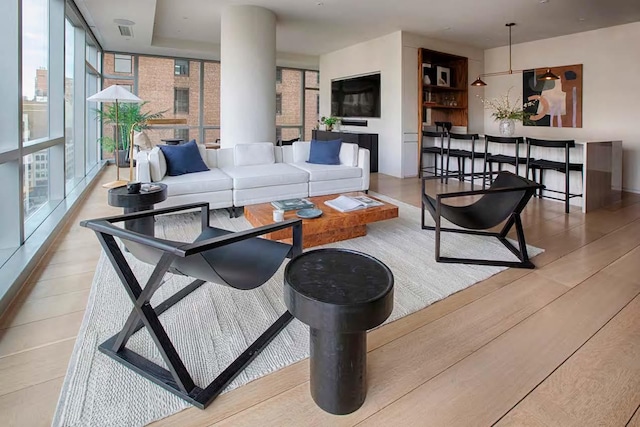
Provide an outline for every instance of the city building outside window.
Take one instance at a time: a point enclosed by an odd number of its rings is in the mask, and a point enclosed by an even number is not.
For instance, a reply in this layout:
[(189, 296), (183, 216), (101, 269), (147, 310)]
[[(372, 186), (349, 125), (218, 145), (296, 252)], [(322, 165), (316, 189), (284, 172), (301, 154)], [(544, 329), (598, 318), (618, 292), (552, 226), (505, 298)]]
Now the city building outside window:
[(189, 129), (175, 129), (174, 134), (174, 138), (179, 139), (186, 141), (189, 139)]
[(115, 54), (114, 63), (114, 71), (117, 73), (123, 73), (130, 74), (132, 71), (132, 55)]
[(281, 68), (277, 68), (276, 71), (276, 83), (282, 83), (282, 70)]
[(174, 112), (177, 114), (181, 113), (188, 114), (189, 112), (189, 88), (174, 88)]
[(282, 115), (282, 94), (276, 94), (276, 115)]
[(175, 62), (174, 69), (174, 73), (175, 75), (188, 76), (189, 74), (189, 62), (188, 60), (176, 59)]

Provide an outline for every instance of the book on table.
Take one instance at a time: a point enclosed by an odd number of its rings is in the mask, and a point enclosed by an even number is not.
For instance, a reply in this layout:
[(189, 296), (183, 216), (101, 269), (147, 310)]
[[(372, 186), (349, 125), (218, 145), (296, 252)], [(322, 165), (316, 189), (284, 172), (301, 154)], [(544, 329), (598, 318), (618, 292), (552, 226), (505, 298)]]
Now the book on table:
[(328, 206), (341, 212), (349, 212), (353, 211), (367, 208), (371, 207), (382, 206), (383, 203), (373, 199), (366, 196), (346, 196), (342, 195), (334, 199), (328, 200), (323, 203)]
[(277, 209), (281, 209), (286, 211), (293, 210), (297, 210), (314, 208), (315, 206), (313, 203), (306, 199), (298, 198), (290, 199), (271, 202), (272, 206)]

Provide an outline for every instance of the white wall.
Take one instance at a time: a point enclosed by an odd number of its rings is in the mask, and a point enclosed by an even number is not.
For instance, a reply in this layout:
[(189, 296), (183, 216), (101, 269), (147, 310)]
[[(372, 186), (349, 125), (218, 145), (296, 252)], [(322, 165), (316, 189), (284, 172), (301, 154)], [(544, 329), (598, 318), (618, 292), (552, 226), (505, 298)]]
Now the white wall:
[[(623, 189), (640, 193), (640, 83), (640, 22), (624, 25), (516, 45), (512, 47), (513, 69), (526, 69), (577, 64), (583, 64), (583, 128), (559, 128), (536, 127), (517, 125), (516, 131), (517, 135), (548, 138), (586, 140), (623, 140)], [(487, 77), (484, 91), (487, 99), (502, 96), (512, 86), (511, 96), (513, 100), (522, 94), (522, 74), (507, 76)], [(508, 46), (485, 51), (485, 73), (508, 70)], [(498, 134), (497, 124), (491, 117), (489, 111), (484, 111), (484, 127), (487, 134)], [(469, 101), (481, 105), (479, 99)]]
[[(381, 72), (381, 118), (377, 119), (368, 118), (368, 127), (351, 127), (343, 126), (343, 130), (358, 132), (377, 133), (379, 137), (379, 172), (398, 177), (417, 176), (418, 106), (417, 51), (421, 47), (469, 57), (469, 78), (472, 82), (483, 69), (483, 51), (479, 49), (435, 40), (409, 33), (399, 31), (320, 56), (320, 116), (330, 115), (331, 105), (331, 80), (376, 72)], [(483, 108), (474, 103), (469, 112), (469, 131), (483, 133)]]
[(331, 112), (331, 81), (336, 79), (379, 72), (381, 76), (381, 118), (367, 118), (368, 127), (354, 127), (342, 126), (343, 130), (378, 134), (379, 142), (379, 172), (397, 177), (401, 177), (402, 153), (401, 146), (402, 138), (401, 107), (402, 103), (401, 36), (401, 31), (390, 34), (320, 56), (320, 116), (329, 116)]

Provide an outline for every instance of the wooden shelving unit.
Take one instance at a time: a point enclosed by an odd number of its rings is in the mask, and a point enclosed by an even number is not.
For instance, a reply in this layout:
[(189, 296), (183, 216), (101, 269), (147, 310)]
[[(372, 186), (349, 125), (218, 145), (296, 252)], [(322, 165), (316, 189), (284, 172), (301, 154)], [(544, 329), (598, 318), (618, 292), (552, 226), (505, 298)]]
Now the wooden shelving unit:
[[(419, 124), (418, 129), (423, 130), (423, 124), (433, 125), (435, 121), (449, 121), (455, 126), (468, 126), (468, 58), (426, 49), (418, 49), (419, 85), (421, 89), (419, 95)], [(438, 68), (449, 71), (449, 81), (439, 81)], [(425, 83), (425, 75), (429, 75), (431, 82)]]

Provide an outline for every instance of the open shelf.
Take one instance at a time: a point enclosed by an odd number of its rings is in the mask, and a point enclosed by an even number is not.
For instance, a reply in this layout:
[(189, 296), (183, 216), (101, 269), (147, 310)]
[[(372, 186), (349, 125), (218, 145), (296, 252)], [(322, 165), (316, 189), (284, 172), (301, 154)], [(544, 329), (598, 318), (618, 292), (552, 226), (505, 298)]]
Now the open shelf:
[(449, 106), (437, 104), (429, 103), (426, 102), (422, 105), (427, 108), (447, 109), (454, 109), (465, 110), (468, 108), (465, 106)]
[(465, 88), (441, 86), (440, 86), (428, 84), (423, 84), (423, 89), (427, 91), (434, 91), (438, 92), (443, 91), (441, 92), (458, 91), (465, 92), (468, 90)]

